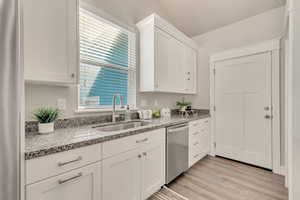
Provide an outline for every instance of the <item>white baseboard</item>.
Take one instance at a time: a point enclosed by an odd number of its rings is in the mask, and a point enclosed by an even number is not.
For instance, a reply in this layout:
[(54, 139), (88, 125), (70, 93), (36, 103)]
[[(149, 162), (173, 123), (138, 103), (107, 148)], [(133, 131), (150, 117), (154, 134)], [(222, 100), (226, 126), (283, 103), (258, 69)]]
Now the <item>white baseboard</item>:
[(285, 166), (280, 166), (277, 170), (273, 170), (274, 173), (277, 174), (284, 176), (288, 175), (287, 174), (287, 170)]

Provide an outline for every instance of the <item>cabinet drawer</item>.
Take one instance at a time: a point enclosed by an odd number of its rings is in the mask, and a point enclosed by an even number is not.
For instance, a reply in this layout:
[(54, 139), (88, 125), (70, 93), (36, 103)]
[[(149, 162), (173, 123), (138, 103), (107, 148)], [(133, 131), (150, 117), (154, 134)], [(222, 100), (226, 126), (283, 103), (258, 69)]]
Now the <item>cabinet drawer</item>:
[(189, 155), (189, 167), (190, 167), (200, 160), (208, 154), (206, 153), (201, 151), (197, 152), (195, 150), (195, 152)]
[(95, 144), (97, 145), (92, 145), (85, 147), (80, 148), (42, 157), (26, 161), (25, 166), (26, 164), (26, 183), (28, 184), (33, 183), (46, 178), (57, 175), (76, 168), (101, 160), (101, 144)]
[(195, 141), (199, 140), (203, 135), (209, 134), (209, 128), (207, 127), (201, 127), (200, 129), (192, 131), (189, 131), (189, 142), (192, 143)]
[(189, 123), (189, 132), (191, 136), (200, 134), (201, 132), (208, 131), (209, 127), (209, 119), (200, 119), (202, 120), (193, 121)]
[(32, 184), (26, 186), (26, 200), (39, 200), (43, 199), (54, 200), (101, 200), (101, 161), (78, 169), (72, 170), (63, 174), (54, 177), (48, 178), (42, 181)]
[(117, 154), (137, 148), (138, 148), (144, 145), (150, 144), (161, 143), (163, 140), (165, 133), (165, 129), (157, 129), (159, 130), (155, 130), (144, 133), (139, 134), (110, 141), (103, 143), (103, 158), (106, 158)]
[(209, 150), (209, 141), (207, 137), (208, 136), (209, 136), (208, 134), (204, 134), (199, 137), (199, 140), (195, 141), (194, 140), (192, 144), (190, 144), (189, 151), (189, 166), (191, 166), (197, 162), (201, 159), (208, 154)]
[(190, 167), (204, 157), (209, 151), (209, 120), (207, 117), (206, 119), (196, 120), (198, 121), (193, 121), (189, 123), (189, 165)]
[(199, 133), (198, 135), (194, 135), (193, 137), (189, 139), (189, 148), (193, 148), (193, 147), (201, 145), (201, 136)]
[(195, 120), (197, 121), (193, 121), (189, 123), (189, 128), (190, 130), (194, 130), (200, 128), (202, 126), (203, 122), (203, 120)]
[(209, 129), (210, 123), (209, 124), (210, 120), (208, 119), (203, 119), (202, 124), (202, 128), (204, 128)]

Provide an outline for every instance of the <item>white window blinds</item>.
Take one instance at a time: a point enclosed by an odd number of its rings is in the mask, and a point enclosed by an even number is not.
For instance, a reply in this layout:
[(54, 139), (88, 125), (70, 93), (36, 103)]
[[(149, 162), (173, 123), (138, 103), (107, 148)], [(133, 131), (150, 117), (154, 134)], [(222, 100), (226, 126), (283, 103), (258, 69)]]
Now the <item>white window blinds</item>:
[(80, 107), (93, 108), (97, 108), (108, 107), (112, 105), (112, 98), (114, 94), (121, 94), (124, 98), (124, 104), (135, 105), (136, 86), (135, 82), (136, 78), (136, 53), (135, 34), (112, 23), (106, 20), (101, 18), (93, 13), (81, 8), (80, 11), (80, 26), (79, 30), (80, 34)]

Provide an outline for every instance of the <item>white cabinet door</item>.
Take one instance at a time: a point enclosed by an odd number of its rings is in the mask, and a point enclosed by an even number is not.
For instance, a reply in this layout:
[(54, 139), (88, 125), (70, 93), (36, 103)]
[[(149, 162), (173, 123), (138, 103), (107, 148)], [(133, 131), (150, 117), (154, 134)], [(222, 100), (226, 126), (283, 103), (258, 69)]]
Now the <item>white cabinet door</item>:
[(156, 82), (155, 86), (158, 91), (168, 92), (183, 93), (185, 85), (184, 84), (185, 79), (184, 75), (185, 69), (185, 45), (167, 33), (158, 29), (155, 29), (156, 39), (155, 53), (156, 57), (156, 71), (155, 69), (156, 77)]
[(256, 55), (233, 59), (216, 63), (215, 88), (215, 98), (216, 112), (215, 116), (216, 124), (216, 154), (233, 159), (271, 169), (272, 167), (272, 128), (271, 108), (271, 72), (272, 68), (271, 59), (271, 53), (264, 53)]
[(77, 18), (78, 11), (77, 0), (23, 0), (23, 45), (25, 80), (30, 81), (64, 83), (76, 83), (76, 72), (78, 67)]
[(26, 186), (26, 200), (101, 200), (101, 163), (97, 163), (92, 165), (74, 170), (71, 171), (62, 175), (56, 176), (52, 178), (49, 178), (43, 181), (32, 184)]
[(130, 151), (114, 156), (103, 161), (103, 200), (141, 200), (141, 169), (142, 157), (141, 152), (138, 148), (138, 150), (134, 150)]
[(143, 154), (142, 175), (142, 183), (143, 187), (142, 192), (143, 199), (147, 199), (148, 198), (154, 193), (160, 189), (165, 183), (165, 142), (151, 147), (148, 147), (146, 151)]
[(155, 78), (156, 76), (155, 81), (156, 82), (154, 86), (155, 90), (162, 91), (170, 91), (170, 83), (172, 80), (173, 76), (171, 67), (171, 60), (170, 53), (171, 49), (172, 37), (163, 31), (160, 30), (156, 28), (155, 31)]
[(169, 88), (174, 92), (180, 93), (184, 93), (185, 91), (185, 66), (186, 68), (185, 61), (185, 45), (176, 39), (174, 37), (171, 42), (170, 55), (171, 60), (170, 65), (170, 71), (167, 73), (171, 75), (171, 80), (169, 83)]
[(189, 47), (186, 47), (185, 50), (185, 77), (186, 75), (185, 82), (185, 92), (188, 93), (192, 94), (196, 93), (196, 89), (197, 71), (197, 51)]

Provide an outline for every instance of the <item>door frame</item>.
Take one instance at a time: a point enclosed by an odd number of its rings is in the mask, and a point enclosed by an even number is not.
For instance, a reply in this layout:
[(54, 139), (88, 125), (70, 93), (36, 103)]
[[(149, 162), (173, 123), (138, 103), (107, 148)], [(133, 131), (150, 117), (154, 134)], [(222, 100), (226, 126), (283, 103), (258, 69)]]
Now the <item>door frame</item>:
[(285, 167), (281, 165), (281, 146), (280, 123), (280, 37), (272, 40), (263, 42), (258, 44), (235, 49), (233, 49), (211, 55), (210, 58), (210, 102), (211, 124), (211, 155), (215, 156), (216, 139), (215, 118), (215, 114), (216, 110), (215, 103), (215, 63), (220, 61), (224, 61), (230, 59), (237, 58), (259, 54), (269, 52), (271, 53), (272, 66), (272, 86), (271, 90), (272, 106), (272, 163), (272, 169), (274, 173), (278, 174), (285, 175)]

